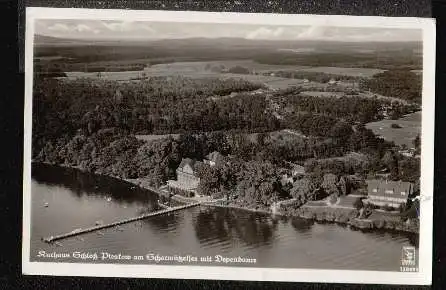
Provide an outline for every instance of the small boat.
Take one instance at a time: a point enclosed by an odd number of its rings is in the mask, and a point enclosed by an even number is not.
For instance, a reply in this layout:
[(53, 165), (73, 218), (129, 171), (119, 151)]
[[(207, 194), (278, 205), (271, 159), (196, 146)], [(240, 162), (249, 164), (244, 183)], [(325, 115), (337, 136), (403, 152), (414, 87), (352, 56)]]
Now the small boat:
[(44, 207), (48, 207), (49, 205), (48, 201), (47, 203), (46, 201), (44, 204)]
[(99, 235), (104, 236), (104, 233), (103, 233), (99, 231), (96, 233)]
[(44, 238), (46, 237), (42, 237), (42, 240), (45, 242), (50, 243), (53, 237), (54, 236), (52, 236), (48, 237)]
[(63, 244), (57, 241), (54, 242), (57, 246), (62, 247), (63, 245)]

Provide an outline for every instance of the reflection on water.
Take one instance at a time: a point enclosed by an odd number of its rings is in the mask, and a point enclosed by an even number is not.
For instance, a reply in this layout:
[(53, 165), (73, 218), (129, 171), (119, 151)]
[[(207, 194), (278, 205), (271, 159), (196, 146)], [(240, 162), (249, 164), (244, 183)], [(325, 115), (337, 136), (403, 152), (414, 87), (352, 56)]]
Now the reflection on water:
[[(104, 251), (132, 255), (144, 255), (148, 253), (156, 253), (162, 255), (178, 255), (213, 256), (218, 254), (230, 257), (247, 257), (257, 259), (257, 264), (237, 264), (225, 266), (311, 268), (334, 269), (380, 270), (399, 271), (402, 247), (408, 245), (418, 246), (418, 236), (392, 232), (376, 231), (364, 232), (333, 224), (322, 224), (303, 219), (278, 217), (241, 210), (206, 207), (197, 207), (149, 218), (114, 228), (101, 230), (102, 234), (94, 233), (85, 234), (78, 238), (69, 238), (61, 241), (62, 247), (44, 243), (41, 238), (51, 235), (65, 233), (75, 229), (94, 225), (96, 221), (111, 222), (153, 211), (158, 209), (157, 196), (152, 192), (138, 188), (131, 184), (108, 177), (98, 176), (71, 169), (60, 168), (46, 165), (33, 165), (31, 228), (31, 260), (54, 262), (54, 260), (37, 258), (37, 253), (42, 250), (49, 252), (93, 251), (98, 252)], [(146, 261), (127, 261), (126, 263), (149, 263)], [(80, 262), (68, 259), (67, 262)], [(108, 261), (97, 261), (104, 264)]]
[(180, 216), (175, 214), (176, 213), (169, 213), (164, 215), (158, 216), (154, 216), (154, 217), (142, 220), (143, 224), (143, 225), (147, 225), (151, 227), (154, 231), (162, 230), (165, 231), (169, 229), (174, 225), (180, 224)]
[(291, 220), (291, 224), (296, 231), (303, 233), (309, 232), (311, 229), (314, 223), (314, 221), (313, 220), (309, 220), (298, 218), (292, 218)]
[(100, 176), (91, 174), (74, 169), (68, 168), (63, 168), (41, 164), (33, 164), (32, 169), (32, 177), (37, 183), (53, 186), (62, 186), (68, 188), (79, 200), (87, 196), (100, 198), (129, 206), (142, 205), (148, 206), (144, 211), (149, 212), (158, 209), (157, 196), (153, 194), (149, 191), (120, 180), (106, 176)]
[(277, 227), (271, 220), (270, 216), (256, 214), (256, 213), (239, 210), (219, 208), (207, 208), (203, 210), (200, 210), (195, 218), (194, 223), (195, 233), (198, 240), (202, 243), (206, 242), (211, 239), (226, 240), (230, 240), (237, 236), (245, 245), (262, 245), (270, 243), (273, 237), (273, 233)]

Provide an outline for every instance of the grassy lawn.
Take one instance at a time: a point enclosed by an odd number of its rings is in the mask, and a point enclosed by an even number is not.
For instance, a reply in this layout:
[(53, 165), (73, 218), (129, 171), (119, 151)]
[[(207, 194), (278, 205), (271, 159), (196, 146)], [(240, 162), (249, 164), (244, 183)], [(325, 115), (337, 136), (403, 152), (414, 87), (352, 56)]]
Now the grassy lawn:
[(350, 207), (354, 207), (354, 203), (357, 199), (357, 197), (347, 196), (341, 196), (340, 199), (340, 201), (338, 205), (341, 206)]
[[(413, 147), (413, 141), (416, 136), (421, 133), (421, 112), (417, 112), (396, 120), (384, 120), (377, 122), (368, 123), (366, 127), (371, 130), (376, 134), (383, 137), (386, 140), (395, 142), (398, 145), (406, 144), (409, 148)], [(391, 128), (391, 124), (397, 124), (401, 126), (401, 128)]]
[(313, 207), (326, 207), (327, 205), (328, 204), (324, 201), (310, 201), (304, 204), (311, 207), (315, 206)]

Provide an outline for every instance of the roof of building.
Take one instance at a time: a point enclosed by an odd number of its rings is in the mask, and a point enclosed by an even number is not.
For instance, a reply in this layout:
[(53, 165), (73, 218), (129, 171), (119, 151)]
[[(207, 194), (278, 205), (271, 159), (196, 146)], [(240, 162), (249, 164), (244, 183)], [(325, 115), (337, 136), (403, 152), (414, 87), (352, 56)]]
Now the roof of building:
[(214, 151), (210, 153), (206, 156), (207, 159), (215, 162), (220, 155), (221, 155), (218, 151)]
[(294, 172), (301, 173), (305, 173), (305, 167), (300, 165), (294, 164), (292, 168), (293, 173)]
[[(368, 191), (369, 195), (383, 196), (387, 196), (392, 197), (390, 196), (407, 197), (411, 193), (413, 188), (413, 184), (409, 182), (400, 181), (396, 181), (378, 180), (374, 179), (372, 180), (366, 180), (368, 187)], [(404, 191), (404, 195), (402, 194)]]
[(179, 166), (177, 168), (182, 170), (185, 166), (189, 165), (192, 169), (194, 171), (195, 171), (197, 166), (200, 162), (190, 158), (183, 158)]
[(220, 163), (224, 162), (224, 156), (220, 153), (218, 151), (214, 151), (212, 152), (206, 156), (206, 159), (215, 163)]

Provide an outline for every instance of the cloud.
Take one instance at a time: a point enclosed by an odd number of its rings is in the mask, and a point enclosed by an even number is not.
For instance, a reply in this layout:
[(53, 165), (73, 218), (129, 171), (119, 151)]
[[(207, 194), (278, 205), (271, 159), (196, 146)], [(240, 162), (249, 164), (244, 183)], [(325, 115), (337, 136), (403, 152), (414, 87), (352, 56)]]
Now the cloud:
[(248, 33), (245, 38), (250, 39), (266, 39), (277, 38), (283, 35), (284, 31), (283, 27), (279, 27), (274, 29), (263, 27), (261, 27), (257, 29)]
[(65, 32), (70, 31), (70, 27), (69, 29), (68, 25), (59, 23), (55, 23), (55, 24), (48, 27), (47, 29), (53, 31), (58, 31)]
[(112, 31), (123, 31), (128, 30), (129, 24), (129, 22), (111, 22), (113, 23), (102, 22), (103, 25), (108, 29)]
[(327, 32), (326, 28), (318, 26), (311, 26), (298, 33), (296, 37), (298, 39), (315, 39), (330, 38), (330, 37)]
[(89, 33), (93, 33), (97, 34), (101, 31), (97, 29), (94, 29), (91, 27), (85, 24), (70, 25), (58, 23), (57, 23), (46, 28), (48, 29), (48, 30), (56, 32), (60, 32), (67, 33), (67, 32), (72, 33), (85, 33), (85, 32)]
[(92, 28), (84, 24), (79, 24), (73, 27), (74, 32), (75, 31), (80, 32), (97, 32), (98, 30)]
[(153, 32), (155, 32), (154, 29), (147, 24), (134, 22), (124, 21), (122, 22), (102, 22), (103, 25), (109, 30), (115, 32), (125, 32), (130, 31), (143, 30)]

